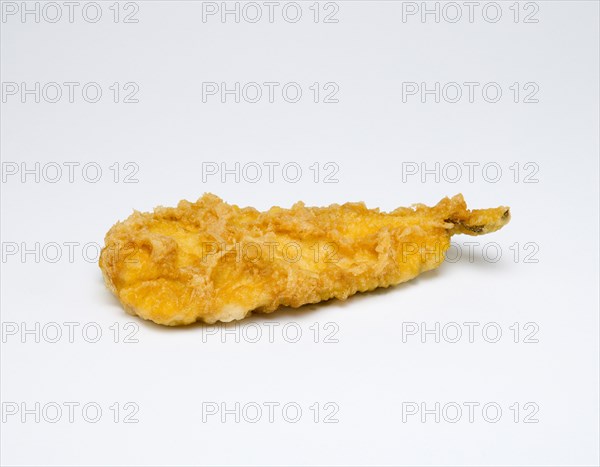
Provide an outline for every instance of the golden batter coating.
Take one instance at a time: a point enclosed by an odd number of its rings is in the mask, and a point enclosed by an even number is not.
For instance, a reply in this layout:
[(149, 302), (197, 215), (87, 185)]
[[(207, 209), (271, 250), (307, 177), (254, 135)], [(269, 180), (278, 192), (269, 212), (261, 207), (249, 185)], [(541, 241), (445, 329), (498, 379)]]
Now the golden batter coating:
[(128, 219), (113, 226), (107, 234), (99, 262), (107, 287), (119, 298), (126, 311), (159, 324), (174, 326), (201, 321), (209, 323), (244, 319), (252, 311), (273, 312), (280, 306), (296, 307), (333, 298), (344, 299), (354, 294), (405, 282), (442, 264), (452, 234), (480, 235), (498, 230), (510, 221), (509, 207), (468, 211), (462, 195), (442, 199), (435, 207), (416, 205), (410, 208), (399, 208), (389, 213), (367, 208), (363, 203), (349, 203), (321, 208), (307, 207), (300, 201), (290, 209), (274, 207), (265, 212), (228, 204), (212, 194), (206, 194), (196, 202), (181, 201), (176, 208), (157, 207), (153, 213), (134, 212)]

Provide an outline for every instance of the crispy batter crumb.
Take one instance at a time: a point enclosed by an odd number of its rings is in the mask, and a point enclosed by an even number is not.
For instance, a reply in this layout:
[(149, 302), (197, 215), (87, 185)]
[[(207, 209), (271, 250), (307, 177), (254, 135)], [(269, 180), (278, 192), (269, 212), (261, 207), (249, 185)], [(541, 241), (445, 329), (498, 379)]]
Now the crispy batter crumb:
[(468, 211), (462, 195), (442, 199), (436, 206), (415, 205), (411, 208), (399, 208), (389, 213), (367, 208), (363, 203), (349, 203), (321, 208), (304, 206), (300, 201), (290, 209), (274, 207), (265, 212), (228, 204), (212, 194), (206, 194), (196, 202), (181, 201), (176, 208), (156, 208), (153, 213), (134, 212), (128, 219), (113, 226), (107, 234), (99, 262), (107, 287), (119, 298), (126, 311), (159, 324), (174, 326), (203, 321), (207, 323), (224, 322), (243, 319), (253, 311), (273, 312), (280, 306), (296, 307), (333, 298), (344, 299), (353, 294), (404, 282), (439, 266), (454, 234), (480, 235), (498, 230), (510, 221), (510, 213), (507, 207)]

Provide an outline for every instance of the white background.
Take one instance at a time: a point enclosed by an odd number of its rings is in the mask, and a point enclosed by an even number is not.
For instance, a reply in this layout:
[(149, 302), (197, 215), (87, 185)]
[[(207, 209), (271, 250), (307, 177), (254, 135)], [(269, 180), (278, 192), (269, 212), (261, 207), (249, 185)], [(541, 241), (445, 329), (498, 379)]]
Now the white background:
[[(2, 373), (2, 465), (598, 465), (598, 2), (537, 1), (536, 23), (523, 23), (524, 3), (517, 24), (510, 2), (501, 2), (502, 19), (491, 24), (477, 8), (472, 23), (464, 16), (456, 23), (430, 17), (402, 16), (403, 2), (338, 1), (337, 23), (314, 22), (311, 2), (301, 2), (303, 17), (293, 25), (276, 12), (274, 22), (221, 21), (217, 15), (202, 21), (202, 2), (139, 1), (136, 23), (113, 22), (112, 2), (101, 2), (103, 18), (92, 25), (76, 10), (74, 22), (7, 16), (1, 24), (1, 78), (3, 83), (98, 82), (104, 97), (94, 105), (75, 95), (75, 102), (21, 102), (20, 95), (3, 97), (1, 116), (2, 163), (99, 163), (104, 173), (97, 184), (83, 180), (80, 165), (71, 184), (66, 173), (55, 183), (7, 174), (3, 165), (1, 240), (4, 249), (62, 244), (62, 257), (54, 264), (47, 255), (4, 255), (1, 266)], [(265, 209), (272, 205), (289, 206), (300, 198), (310, 206), (357, 200), (385, 210), (418, 202), (429, 204), (462, 191), (471, 208), (510, 205), (513, 219), (505, 229), (486, 238), (455, 238), (464, 256), (407, 284), (337, 302), (252, 317), (236, 327), (168, 329), (127, 316), (103, 284), (98, 265), (82, 253), (82, 244), (101, 243), (109, 226), (133, 212), (197, 197), (211, 191), (228, 202)], [(221, 102), (217, 95), (202, 102), (202, 82), (267, 82), (299, 82), (305, 91), (298, 104), (287, 103), (278, 94), (275, 103)], [(287, 182), (278, 171), (272, 184), (265, 175), (256, 183), (203, 176), (203, 163), (268, 162), (297, 163), (304, 171), (298, 183)], [(472, 103), (465, 97), (458, 103), (402, 95), (402, 83), (497, 82), (504, 92), (497, 104), (484, 101), (480, 85)], [(277, 410), (272, 424), (265, 413), (257, 423), (216, 415), (203, 422), (202, 403), (298, 403), (304, 411), (299, 423), (288, 423)], [(405, 403), (480, 403), (471, 424), (465, 411), (458, 423), (403, 415)], [(6, 402), (29, 407), (67, 401), (81, 403), (72, 424), (65, 413), (57, 423), (5, 414)], [(433, 329), (436, 324), (478, 322), (473, 343), (465, 334), (458, 343), (402, 334), (412, 322)], [(410, 176), (402, 171), (410, 164), (459, 164), (466, 170), (458, 181)], [(56, 343), (20, 332), (50, 323), (78, 323), (72, 344), (66, 335)], [(109, 85), (136, 82), (138, 104), (113, 103)], [(314, 103), (310, 84), (336, 82), (338, 103)], [(538, 103), (514, 102), (511, 84), (536, 83)], [(111, 404), (137, 403), (136, 423), (113, 422)], [(137, 183), (114, 182), (110, 165), (138, 164)], [(337, 163), (336, 183), (315, 182), (311, 164)], [(336, 423), (314, 422), (311, 404), (337, 404)], [(530, 184), (514, 180), (513, 163), (540, 168)], [(99, 403), (104, 413), (97, 424), (81, 418), (81, 405)], [(97, 323), (104, 333), (98, 343), (88, 343), (80, 332), (85, 323)], [(481, 407), (491, 401), (503, 408), (502, 417), (494, 424), (482, 417)], [(504, 172), (496, 184), (484, 179), (480, 168), (486, 163), (498, 164)], [(498, 343), (486, 342), (480, 329), (494, 322), (504, 331)], [(288, 322), (302, 329), (301, 341), (290, 344), (280, 331)], [(481, 251), (490, 241), (499, 244), (503, 256), (495, 263)], [(535, 403), (537, 423), (523, 423), (525, 403)], [(536, 343), (525, 343), (524, 323), (534, 323)], [(327, 322), (334, 325), (336, 343), (324, 343)], [(264, 334), (257, 344), (243, 338), (258, 327)], [(471, 183), (464, 162), (480, 162)], [(137, 343), (125, 343), (125, 325), (134, 330)], [(464, 242), (479, 241), (470, 260)], [(77, 242), (72, 262), (64, 242)], [(511, 327), (516, 321), (522, 329), (516, 344)], [(515, 401), (522, 407), (518, 423), (513, 420)], [(273, 343), (267, 337), (268, 326), (276, 326)], [(316, 344), (310, 326), (322, 329)], [(114, 322), (122, 332), (114, 343)], [(17, 335), (9, 334), (11, 323), (17, 323)]]

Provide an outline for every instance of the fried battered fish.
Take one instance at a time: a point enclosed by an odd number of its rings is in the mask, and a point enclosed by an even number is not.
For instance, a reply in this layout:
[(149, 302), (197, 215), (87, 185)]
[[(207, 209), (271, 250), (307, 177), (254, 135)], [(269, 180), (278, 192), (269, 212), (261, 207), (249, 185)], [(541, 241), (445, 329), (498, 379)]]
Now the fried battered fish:
[(335, 204), (328, 207), (306, 207), (301, 201), (289, 209), (274, 207), (265, 212), (228, 204), (212, 194), (206, 194), (196, 202), (181, 201), (176, 208), (157, 207), (153, 213), (134, 212), (128, 219), (113, 226), (107, 234), (99, 262), (108, 288), (118, 297), (126, 311), (159, 324), (173, 326), (202, 321), (209, 323), (241, 320), (254, 311), (273, 312), (280, 306), (296, 307), (334, 298), (343, 300), (354, 294), (401, 283), (439, 266), (454, 234), (480, 235), (498, 230), (510, 221), (510, 213), (507, 207), (468, 211), (462, 195), (442, 199), (435, 207), (420, 204), (386, 213), (367, 208), (364, 203)]

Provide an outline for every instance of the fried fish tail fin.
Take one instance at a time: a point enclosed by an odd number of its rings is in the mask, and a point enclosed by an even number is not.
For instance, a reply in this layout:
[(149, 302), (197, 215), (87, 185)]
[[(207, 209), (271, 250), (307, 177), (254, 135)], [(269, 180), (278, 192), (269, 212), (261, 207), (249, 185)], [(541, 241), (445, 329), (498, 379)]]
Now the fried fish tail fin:
[(434, 208), (449, 226), (450, 235), (463, 234), (474, 236), (490, 233), (499, 230), (510, 221), (510, 208), (505, 206), (494, 208), (469, 210), (461, 193), (451, 198), (445, 198), (438, 203)]

